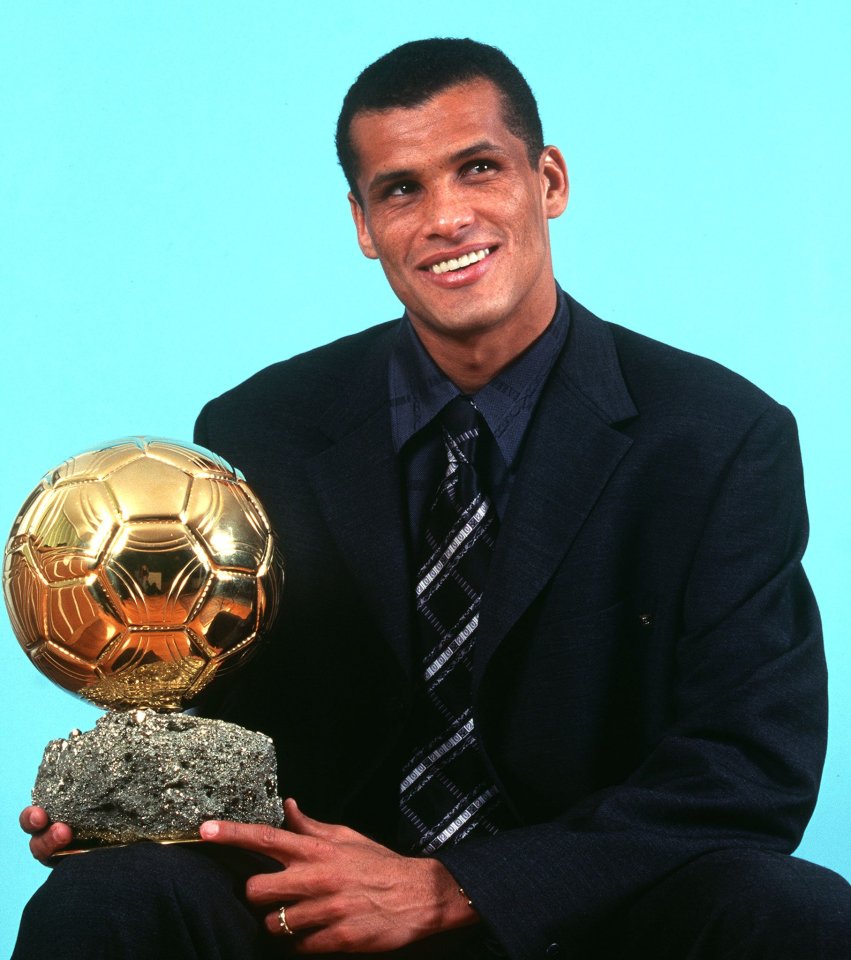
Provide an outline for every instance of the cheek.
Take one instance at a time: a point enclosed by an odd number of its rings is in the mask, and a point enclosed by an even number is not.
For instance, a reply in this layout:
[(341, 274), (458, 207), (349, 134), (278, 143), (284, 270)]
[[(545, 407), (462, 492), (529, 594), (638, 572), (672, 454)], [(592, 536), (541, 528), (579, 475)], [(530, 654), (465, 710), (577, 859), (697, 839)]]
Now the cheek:
[(540, 208), (536, 208), (531, 211), (527, 209), (524, 224), (526, 235), (525, 245), (530, 255), (537, 257), (549, 247), (549, 220)]
[(385, 269), (392, 269), (400, 267), (405, 260), (411, 248), (410, 233), (403, 224), (397, 222), (389, 226), (385, 226), (373, 231), (373, 245), (382, 263), (386, 265)]
[(490, 208), (491, 217), (494, 222), (499, 222), (519, 238), (537, 238), (545, 228), (547, 220), (537, 194), (533, 195), (527, 189), (513, 190), (500, 196)]

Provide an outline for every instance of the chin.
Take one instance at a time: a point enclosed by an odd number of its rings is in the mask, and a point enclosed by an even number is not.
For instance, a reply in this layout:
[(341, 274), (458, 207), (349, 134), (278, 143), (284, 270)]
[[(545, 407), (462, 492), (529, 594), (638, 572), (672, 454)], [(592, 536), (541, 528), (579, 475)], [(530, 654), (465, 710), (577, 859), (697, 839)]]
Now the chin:
[(480, 302), (462, 303), (460, 299), (455, 309), (450, 308), (432, 312), (424, 312), (419, 315), (429, 318), (424, 322), (432, 329), (446, 333), (459, 335), (489, 331), (502, 325), (513, 312), (511, 304), (489, 298)]
[(436, 321), (428, 320), (423, 325), (434, 334), (446, 338), (463, 340), (488, 333), (500, 325), (499, 320), (478, 314), (469, 318), (455, 316), (451, 319), (446, 321)]

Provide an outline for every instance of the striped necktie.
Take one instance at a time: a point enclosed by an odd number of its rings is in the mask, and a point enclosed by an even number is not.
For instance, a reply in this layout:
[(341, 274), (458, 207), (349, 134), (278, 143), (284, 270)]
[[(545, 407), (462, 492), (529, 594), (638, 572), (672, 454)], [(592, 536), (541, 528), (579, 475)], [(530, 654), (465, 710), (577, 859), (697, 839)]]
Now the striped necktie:
[(479, 754), (472, 708), (472, 655), (482, 597), (499, 522), (491, 501), (481, 487), (476, 467), (476, 453), (480, 432), (487, 429), (469, 398), (458, 396), (446, 406), (440, 416), (446, 455), (446, 469), (427, 517), (423, 553), (416, 577), (416, 604), (422, 644), (421, 675), (415, 707), (415, 741), (417, 745), (402, 772), (400, 839), (413, 851), (428, 854), (449, 843), (454, 843), (476, 830), (496, 833), (500, 826), (501, 800)]

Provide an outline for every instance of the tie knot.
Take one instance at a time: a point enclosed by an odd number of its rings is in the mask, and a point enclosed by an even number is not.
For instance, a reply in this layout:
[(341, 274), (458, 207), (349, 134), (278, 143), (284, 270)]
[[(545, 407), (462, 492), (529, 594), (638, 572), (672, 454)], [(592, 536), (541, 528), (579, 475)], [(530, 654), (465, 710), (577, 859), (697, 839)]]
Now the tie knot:
[(479, 414), (469, 398), (459, 395), (451, 401), (444, 407), (439, 416), (440, 421), (447, 433), (458, 443), (463, 443), (475, 438), (478, 433)]

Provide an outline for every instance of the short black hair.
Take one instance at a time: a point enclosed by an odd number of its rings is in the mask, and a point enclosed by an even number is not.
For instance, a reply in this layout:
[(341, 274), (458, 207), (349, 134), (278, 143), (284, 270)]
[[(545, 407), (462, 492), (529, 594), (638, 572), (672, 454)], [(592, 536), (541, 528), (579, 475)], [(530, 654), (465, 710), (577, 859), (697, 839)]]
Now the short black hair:
[(489, 79), (501, 92), (504, 121), (510, 132), (524, 142), (530, 164), (535, 167), (544, 148), (542, 127), (536, 101), (527, 81), (508, 57), (500, 49), (466, 38), (433, 38), (404, 43), (365, 68), (346, 94), (337, 123), (336, 144), (338, 158), (352, 193), (360, 201), (357, 185), (358, 158), (351, 140), (351, 124), (356, 114), (396, 108), (410, 108), (420, 105), (451, 86), (477, 79)]

